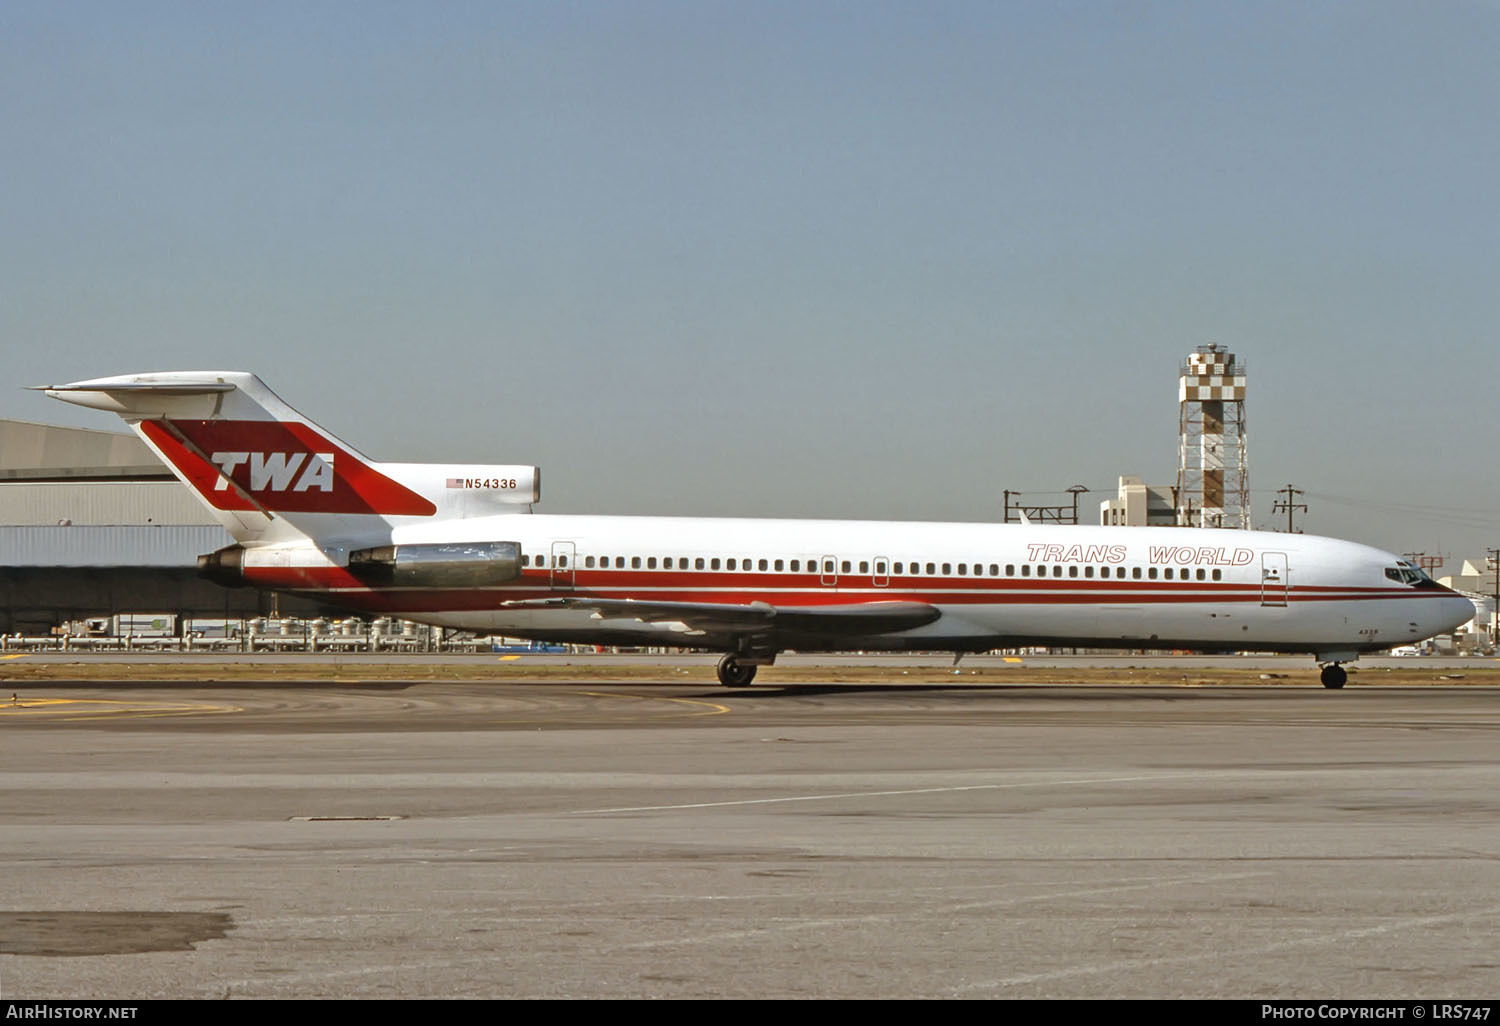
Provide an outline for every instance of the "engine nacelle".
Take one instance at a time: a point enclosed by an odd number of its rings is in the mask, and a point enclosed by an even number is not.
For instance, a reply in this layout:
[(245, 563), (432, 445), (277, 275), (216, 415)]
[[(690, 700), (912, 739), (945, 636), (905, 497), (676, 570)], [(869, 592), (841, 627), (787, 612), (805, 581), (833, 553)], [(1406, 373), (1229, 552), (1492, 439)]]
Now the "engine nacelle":
[(518, 542), (464, 542), (385, 545), (351, 551), (349, 557), (349, 571), (372, 584), (414, 587), (478, 587), (499, 584), (518, 579), (521, 574), (521, 550)]
[(243, 571), (245, 548), (241, 545), (236, 544), (197, 557), (198, 575), (226, 587), (242, 587), (246, 585)]
[(534, 466), (513, 465), (442, 464), (379, 464), (381, 471), (395, 478), (433, 502), (441, 518), (466, 518), (525, 511), (540, 500), (540, 469)]

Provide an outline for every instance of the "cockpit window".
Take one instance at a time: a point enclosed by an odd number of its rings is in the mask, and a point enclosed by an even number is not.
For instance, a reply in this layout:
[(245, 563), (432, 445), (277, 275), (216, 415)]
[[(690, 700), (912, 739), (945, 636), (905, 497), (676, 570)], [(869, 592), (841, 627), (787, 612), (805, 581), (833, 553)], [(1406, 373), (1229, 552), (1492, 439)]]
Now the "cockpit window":
[(1419, 586), (1432, 583), (1427, 574), (1421, 570), (1406, 563), (1402, 563), (1395, 567), (1386, 568), (1384, 572), (1387, 578), (1396, 582)]

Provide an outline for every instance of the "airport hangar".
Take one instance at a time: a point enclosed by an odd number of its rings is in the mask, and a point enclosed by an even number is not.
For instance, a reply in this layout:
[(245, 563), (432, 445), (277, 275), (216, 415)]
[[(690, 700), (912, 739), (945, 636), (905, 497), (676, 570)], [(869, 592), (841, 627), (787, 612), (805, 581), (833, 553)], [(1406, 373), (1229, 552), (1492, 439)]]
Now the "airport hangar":
[(197, 576), (196, 557), (233, 543), (231, 537), (141, 441), (132, 435), (0, 419), (0, 634), (46, 635), (66, 622), (121, 613), (176, 614), (178, 624), (192, 618), (248, 619), (276, 615), (309, 617), (342, 613), (296, 596), (267, 594), (252, 588), (228, 589)]

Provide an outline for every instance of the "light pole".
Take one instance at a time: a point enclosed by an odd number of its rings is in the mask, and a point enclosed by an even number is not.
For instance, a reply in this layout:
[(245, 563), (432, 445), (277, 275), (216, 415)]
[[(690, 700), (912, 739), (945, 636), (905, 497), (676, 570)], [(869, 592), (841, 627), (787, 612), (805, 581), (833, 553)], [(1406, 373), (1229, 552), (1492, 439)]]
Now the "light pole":
[(1487, 566), (1494, 574), (1494, 579), (1491, 598), (1494, 604), (1491, 613), (1490, 638), (1492, 646), (1500, 648), (1500, 548), (1487, 550)]

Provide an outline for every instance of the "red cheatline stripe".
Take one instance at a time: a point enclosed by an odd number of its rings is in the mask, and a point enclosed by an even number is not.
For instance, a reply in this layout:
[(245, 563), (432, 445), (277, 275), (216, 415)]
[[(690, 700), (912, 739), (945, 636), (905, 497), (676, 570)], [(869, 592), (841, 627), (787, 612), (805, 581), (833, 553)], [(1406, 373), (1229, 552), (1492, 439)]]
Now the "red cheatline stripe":
[[(1280, 589), (1264, 589), (1257, 583), (1138, 580), (1091, 581), (1079, 579), (978, 578), (898, 578), (877, 588), (868, 577), (845, 576), (838, 585), (823, 585), (815, 575), (765, 575), (721, 572), (585, 571), (558, 576), (579, 593), (634, 594), (692, 591), (717, 594), (745, 593), (864, 594), (875, 596), (905, 594), (941, 595), (959, 601), (971, 595), (987, 602), (998, 595), (1023, 594), (1029, 600), (1053, 596), (1102, 601), (1127, 600), (1158, 595), (1173, 600), (1259, 598)], [(366, 584), (343, 568), (323, 565), (304, 567), (247, 567), (258, 579), (294, 581), (299, 587), (366, 590)], [(1389, 598), (1428, 598), (1429, 592), (1407, 588), (1308, 585), (1291, 587), (1291, 593), (1305, 597), (1319, 596)], [(551, 588), (554, 580), (546, 570), (529, 570), (513, 585), (499, 586), (498, 591), (519, 588)]]
[[(578, 586), (563, 590), (551, 588), (544, 573), (530, 573), (517, 584), (484, 589), (370, 588), (340, 568), (251, 568), (246, 570), (247, 579), (264, 586), (330, 593), (345, 601), (413, 611), (492, 609), (507, 601), (554, 597), (635, 599), (643, 601), (713, 603), (736, 606), (759, 602), (786, 607), (813, 607), (867, 602), (905, 601), (951, 606), (1056, 606), (1116, 604), (1141, 607), (1174, 604), (1208, 604), (1261, 605), (1261, 589), (1253, 586), (1231, 586), (1199, 590), (1188, 581), (1174, 589), (1162, 582), (1140, 582), (1131, 587), (1116, 587), (1107, 592), (1012, 586), (1025, 582), (995, 579), (1001, 587), (988, 590), (905, 587), (824, 589), (803, 581), (800, 587), (710, 586), (700, 578), (691, 585), (666, 586), (644, 582), (603, 587)], [(1325, 587), (1314, 590), (1293, 588), (1286, 598), (1292, 603), (1428, 598), (1430, 593), (1404, 589), (1343, 589)]]

